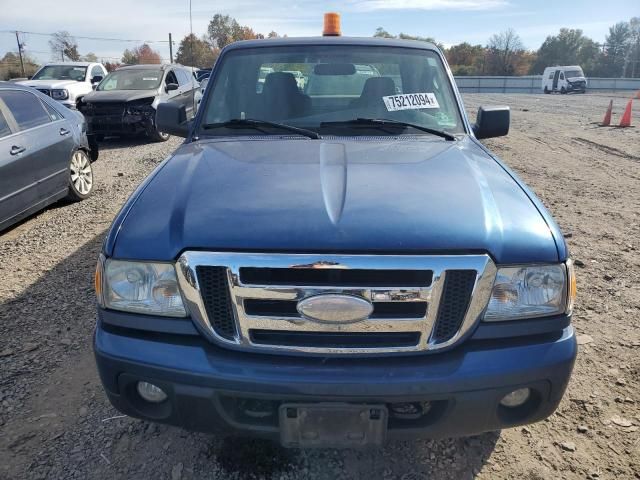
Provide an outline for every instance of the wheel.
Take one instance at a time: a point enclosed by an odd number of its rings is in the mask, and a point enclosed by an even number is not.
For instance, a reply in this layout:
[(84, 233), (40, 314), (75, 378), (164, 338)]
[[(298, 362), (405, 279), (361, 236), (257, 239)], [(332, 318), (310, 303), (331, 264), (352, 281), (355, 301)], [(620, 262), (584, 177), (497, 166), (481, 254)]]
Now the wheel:
[(562, 87), (560, 93), (562, 94), (566, 94), (567, 92), (566, 88), (564, 87)]
[(149, 137), (155, 141), (159, 142), (163, 142), (167, 141), (170, 137), (171, 136), (167, 133), (161, 132), (156, 129), (154, 129), (151, 133), (150, 131)]
[(69, 189), (67, 199), (74, 201), (80, 201), (85, 199), (91, 195), (93, 187), (93, 175), (92, 166), (88, 156), (84, 151), (80, 150), (73, 153), (70, 163), (69, 170)]
[(550, 92), (548, 88), (547, 87), (546, 85), (544, 88), (544, 92), (545, 94), (549, 94)]

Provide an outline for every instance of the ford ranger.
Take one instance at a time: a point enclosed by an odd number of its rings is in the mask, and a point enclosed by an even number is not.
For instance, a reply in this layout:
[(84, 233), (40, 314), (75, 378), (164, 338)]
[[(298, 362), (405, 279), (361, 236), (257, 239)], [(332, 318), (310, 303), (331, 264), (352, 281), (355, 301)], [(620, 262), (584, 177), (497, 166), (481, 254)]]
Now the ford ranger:
[[(569, 380), (577, 350), (571, 318), (575, 292), (574, 270), (561, 231), (537, 197), (507, 166), (478, 141), (508, 133), (508, 107), (482, 107), (473, 126), (469, 121), (446, 61), (438, 47), (423, 42), (334, 36), (240, 41), (225, 47), (214, 68), (200, 111), (188, 121), (184, 106), (168, 103), (158, 106), (158, 129), (187, 140), (149, 176), (125, 204), (108, 233), (96, 270), (98, 319), (93, 346), (101, 379), (112, 405), (127, 415), (193, 430), (274, 439), (289, 447), (359, 447), (382, 444), (387, 439), (462, 436), (540, 421), (556, 410)], [(312, 78), (319, 95), (305, 90), (290, 71)], [(260, 72), (271, 69), (261, 83)], [(358, 78), (366, 64), (366, 78)]]

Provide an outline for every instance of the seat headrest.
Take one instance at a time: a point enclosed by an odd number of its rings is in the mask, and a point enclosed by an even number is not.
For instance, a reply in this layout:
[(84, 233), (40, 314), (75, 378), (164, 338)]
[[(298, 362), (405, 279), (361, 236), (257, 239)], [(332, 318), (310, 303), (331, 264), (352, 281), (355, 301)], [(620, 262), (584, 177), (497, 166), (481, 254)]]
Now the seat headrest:
[(280, 92), (288, 93), (291, 92), (300, 93), (295, 78), (292, 73), (278, 72), (267, 74), (263, 89), (263, 93)]
[(392, 78), (386, 77), (374, 77), (366, 80), (362, 92), (361, 97), (375, 98), (379, 98), (396, 94), (395, 84)]

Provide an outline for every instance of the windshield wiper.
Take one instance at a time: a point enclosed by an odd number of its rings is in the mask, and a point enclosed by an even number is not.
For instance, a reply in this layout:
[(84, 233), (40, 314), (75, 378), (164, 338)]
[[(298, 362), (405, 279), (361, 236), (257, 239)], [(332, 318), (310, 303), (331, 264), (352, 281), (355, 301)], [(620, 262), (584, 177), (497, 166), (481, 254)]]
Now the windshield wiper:
[(326, 126), (381, 126), (405, 127), (412, 128), (453, 141), (456, 139), (454, 135), (444, 131), (431, 128), (416, 124), (388, 119), (368, 118), (357, 118), (350, 120), (343, 121), (323, 122), (321, 123), (321, 127)]
[(223, 122), (206, 124), (201, 128), (208, 130), (219, 128), (253, 128), (262, 131), (264, 131), (262, 127), (276, 128), (305, 136), (312, 139), (321, 139), (321, 137), (318, 133), (314, 131), (285, 124), (255, 119), (233, 119)]

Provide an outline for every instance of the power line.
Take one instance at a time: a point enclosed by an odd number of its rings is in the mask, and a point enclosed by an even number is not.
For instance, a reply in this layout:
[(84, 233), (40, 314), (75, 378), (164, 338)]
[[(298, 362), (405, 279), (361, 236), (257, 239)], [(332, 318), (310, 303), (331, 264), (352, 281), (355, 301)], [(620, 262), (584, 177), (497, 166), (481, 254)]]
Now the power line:
[[(110, 38), (102, 37), (98, 37), (78, 36), (69, 34), (76, 39), (92, 40), (97, 41), (105, 41), (126, 42), (149, 43), (169, 43), (169, 40), (151, 40), (129, 39)], [(21, 34), (25, 34), (41, 36), (54, 36), (54, 33), (45, 33), (39, 32), (23, 31), (17, 30), (17, 32)], [(6, 33), (15, 34), (16, 30), (0, 30), (0, 33)]]

